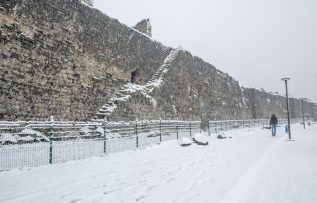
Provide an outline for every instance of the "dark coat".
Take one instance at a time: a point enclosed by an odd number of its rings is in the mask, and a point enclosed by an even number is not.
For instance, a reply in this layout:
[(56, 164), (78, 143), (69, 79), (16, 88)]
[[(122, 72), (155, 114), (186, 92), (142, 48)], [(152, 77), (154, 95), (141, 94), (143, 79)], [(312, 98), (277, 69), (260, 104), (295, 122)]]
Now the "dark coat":
[(275, 116), (271, 116), (270, 123), (270, 125), (277, 125), (278, 123), (277, 117)]

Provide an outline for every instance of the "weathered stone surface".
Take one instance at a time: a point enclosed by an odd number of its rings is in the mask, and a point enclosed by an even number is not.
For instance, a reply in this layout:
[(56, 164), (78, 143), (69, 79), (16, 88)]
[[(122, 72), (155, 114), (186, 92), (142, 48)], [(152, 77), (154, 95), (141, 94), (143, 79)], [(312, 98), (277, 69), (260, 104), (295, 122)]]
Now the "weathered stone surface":
[(2, 118), (6, 120), (25, 119), (45, 119), (52, 115), (59, 119), (82, 120), (91, 119), (95, 114), (100, 106), (104, 104), (119, 87), (131, 81), (131, 73), (135, 71), (134, 82), (142, 84), (150, 78), (156, 66), (164, 60), (166, 47), (145, 37), (139, 33), (111, 18), (74, 0), (60, 0), (48, 2), (43, 0), (33, 1), (12, 0), (8, 1), (1, 0), (0, 5), (5, 9), (0, 14), (1, 23), (0, 34), (1, 65), (0, 70), (1, 77), (0, 81), (1, 89), (1, 109), (6, 109)]
[[(130, 82), (140, 85), (145, 85), (158, 74), (158, 70), (171, 50), (141, 33), (120, 23), (97, 10), (86, 6), (77, 0), (56, 0), (52, 1), (42, 0), (0, 0), (0, 120), (22, 120), (47, 119), (52, 115), (58, 120), (89, 120), (95, 117), (101, 108), (105, 105), (111, 105), (110, 100), (114, 94), (119, 94), (120, 88)], [(223, 73), (210, 64), (186, 51), (180, 51), (169, 67), (162, 80), (162, 84), (156, 88), (147, 95), (139, 91), (134, 92), (126, 101), (116, 101), (117, 108), (107, 116), (109, 120), (156, 119), (160, 117), (164, 119), (202, 119), (205, 126), (207, 120), (223, 119), (268, 118), (273, 112), (280, 117), (285, 117), (285, 97), (250, 88), (242, 88), (239, 83), (227, 74)], [(290, 99), (291, 117), (301, 117), (301, 108), (299, 99)], [(315, 117), (313, 103), (305, 102), (305, 112)]]

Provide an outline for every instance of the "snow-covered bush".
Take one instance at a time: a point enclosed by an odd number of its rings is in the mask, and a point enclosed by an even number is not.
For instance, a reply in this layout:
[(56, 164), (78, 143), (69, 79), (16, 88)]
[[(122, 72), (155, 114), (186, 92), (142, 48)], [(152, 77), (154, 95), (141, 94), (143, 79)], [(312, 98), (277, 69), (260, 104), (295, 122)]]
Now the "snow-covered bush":
[(217, 139), (226, 139), (227, 137), (226, 138), (225, 134), (219, 134), (217, 137)]
[[(31, 140), (30, 137), (33, 137), (34, 136), (33, 141), (34, 139), (35, 138), (37, 141), (47, 141), (48, 143), (49, 139), (49, 138), (42, 133), (38, 131), (34, 130), (30, 128), (26, 128), (24, 129), (19, 133), (17, 134), (21, 137), (24, 137), (29, 136), (29, 141)], [(25, 139), (24, 141), (26, 141)]]
[(159, 130), (157, 130), (147, 133), (147, 137), (156, 137), (161, 135), (159, 134), (161, 134)]
[(198, 133), (194, 135), (193, 140), (196, 144), (201, 145), (208, 145), (208, 141), (206, 136), (202, 134)]
[(0, 134), (0, 144), (16, 144), (17, 142), (16, 137), (15, 139), (15, 135), (8, 133), (2, 133), (4, 134)]
[(192, 141), (190, 139), (186, 138), (184, 138), (184, 137), (179, 140), (179, 145), (182, 146), (187, 146), (191, 145)]

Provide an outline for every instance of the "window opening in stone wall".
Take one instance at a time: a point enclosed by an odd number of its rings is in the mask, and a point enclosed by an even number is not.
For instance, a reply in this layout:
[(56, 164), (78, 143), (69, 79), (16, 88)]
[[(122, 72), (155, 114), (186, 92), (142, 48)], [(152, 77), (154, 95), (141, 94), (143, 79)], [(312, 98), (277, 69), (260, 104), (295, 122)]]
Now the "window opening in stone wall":
[(138, 70), (137, 69), (131, 72), (131, 83), (136, 83), (137, 76), (138, 74)]

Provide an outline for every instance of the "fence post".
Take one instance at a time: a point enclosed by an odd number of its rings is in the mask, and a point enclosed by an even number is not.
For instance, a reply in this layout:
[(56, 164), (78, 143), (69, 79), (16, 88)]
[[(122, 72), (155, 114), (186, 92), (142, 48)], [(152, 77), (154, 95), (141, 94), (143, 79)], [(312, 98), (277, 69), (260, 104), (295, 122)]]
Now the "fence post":
[(210, 124), (208, 119), (208, 136), (210, 136)]
[(76, 132), (76, 122), (75, 121), (71, 124), (73, 124), (73, 132)]
[(135, 127), (136, 141), (136, 145), (137, 149), (139, 146), (138, 133), (138, 119), (136, 119), (135, 123), (136, 121)]
[(245, 121), (243, 119), (243, 129), (245, 126)]
[(53, 162), (53, 146), (52, 142), (53, 134), (53, 129), (54, 121), (52, 115), (51, 118), (51, 124), (49, 130), (49, 141), (50, 141), (49, 145), (50, 143), (49, 148), (49, 163), (52, 164)]
[(177, 119), (176, 127), (177, 137), (177, 141), (179, 138), (178, 125), (178, 116)]
[(106, 124), (107, 121), (105, 116), (103, 124), (104, 134), (104, 152), (106, 155), (106, 143), (107, 145), (106, 140), (106, 128), (107, 122)]
[(225, 122), (226, 126), (226, 131), (228, 131), (228, 122), (227, 121)]
[(214, 122), (215, 126), (215, 132), (218, 133), (218, 123), (216, 122)]
[(190, 137), (192, 137), (191, 126), (191, 117), (190, 120), (189, 126), (190, 130)]
[(160, 142), (162, 142), (162, 129), (161, 126), (162, 128), (161, 120), (161, 116), (160, 118), (159, 124), (160, 136)]
[(202, 124), (201, 119), (200, 120), (200, 135), (201, 133)]

